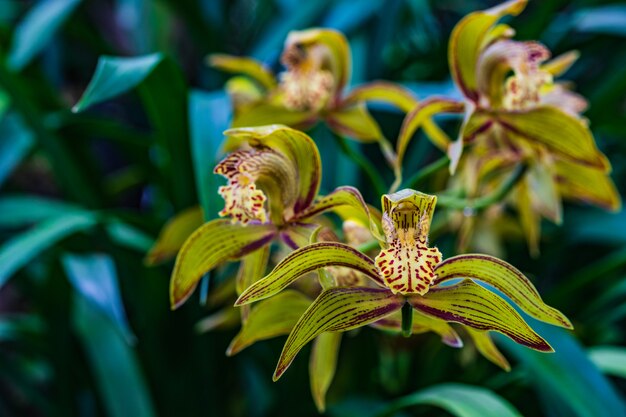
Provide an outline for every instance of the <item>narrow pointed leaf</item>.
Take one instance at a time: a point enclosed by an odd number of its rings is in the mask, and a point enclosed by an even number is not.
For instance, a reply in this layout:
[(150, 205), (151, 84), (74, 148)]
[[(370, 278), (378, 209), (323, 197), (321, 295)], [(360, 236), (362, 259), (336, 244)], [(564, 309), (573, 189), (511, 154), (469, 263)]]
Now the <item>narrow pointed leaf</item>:
[(508, 303), (498, 296), (470, 280), (465, 280), (453, 286), (431, 289), (425, 296), (414, 296), (409, 299), (412, 305), (422, 313), (443, 319), (447, 321), (459, 323), (480, 330), (494, 330), (506, 335), (518, 343), (536, 350), (547, 352), (554, 351), (547, 342), (536, 333)]
[(440, 284), (451, 279), (460, 278), (473, 278), (484, 282), (500, 290), (524, 311), (533, 317), (548, 323), (567, 328), (572, 328), (570, 321), (559, 311), (545, 304), (533, 284), (516, 268), (504, 261), (492, 256), (481, 254), (464, 254), (446, 259), (438, 265), (435, 270), (437, 277), (433, 285)]
[(343, 288), (334, 288), (324, 291), (313, 303), (301, 317), (290, 334), (285, 344), (274, 374), (274, 381), (278, 380), (290, 365), (297, 354), (306, 344), (322, 333), (330, 331), (345, 331), (366, 325), (382, 318), (400, 309), (405, 301), (403, 297), (393, 295), (389, 290), (360, 287), (347, 287)]
[(245, 75), (250, 77), (256, 81), (267, 90), (272, 89), (276, 84), (275, 78), (271, 71), (260, 62), (252, 58), (246, 57), (240, 57), (223, 54), (213, 54), (208, 57), (208, 62), (211, 66), (220, 70), (232, 73)]
[(252, 225), (244, 226), (232, 223), (227, 219), (219, 219), (206, 223), (195, 231), (185, 242), (178, 254), (170, 282), (170, 299), (172, 308), (177, 308), (189, 297), (204, 274), (223, 262), (237, 259), (270, 242), (274, 237), (276, 232), (273, 225)]
[(457, 417), (523, 417), (520, 413), (507, 401), (488, 389), (461, 384), (448, 383), (433, 386), (418, 392), (396, 400), (376, 417), (390, 416), (400, 409), (417, 405), (430, 405), (442, 408)]
[(2, 186), (12, 173), (27, 156), (30, 152), (35, 144), (35, 136), (26, 126), (16, 114), (10, 113), (5, 116), (2, 110), (2, 91), (0, 88), (0, 186)]
[(321, 334), (314, 340), (309, 363), (310, 385), (313, 398), (317, 408), (320, 413), (324, 413), (326, 406), (325, 397), (334, 377), (336, 369), (339, 350), (342, 334), (338, 332), (327, 332)]
[(97, 224), (97, 217), (91, 213), (72, 213), (65, 215), (48, 219), (39, 223), (28, 230), (13, 237), (4, 243), (0, 248), (0, 288), (17, 271), (35, 259), (44, 251), (63, 239), (77, 232), (86, 230), (91, 228)]
[(587, 166), (605, 170), (607, 173), (610, 169), (610, 165), (607, 159), (597, 148), (593, 137), (588, 127), (579, 119), (553, 106), (544, 106), (525, 111), (509, 112), (500, 112), (492, 114), (498, 123), (508, 131), (533, 143), (540, 144), (546, 147), (552, 152), (564, 158)]
[(489, 332), (476, 330), (470, 327), (465, 327), (466, 331), (472, 339), (476, 348), (480, 354), (493, 363), (506, 371), (510, 371), (511, 367), (508, 361), (498, 349), (488, 333)]
[(87, 213), (87, 211), (76, 205), (60, 200), (52, 199), (34, 195), (9, 194), (7, 192), (0, 200), (0, 227), (5, 228), (19, 228), (28, 226), (46, 220), (76, 213)]
[(320, 242), (303, 247), (293, 252), (280, 262), (269, 275), (258, 281), (241, 294), (235, 305), (243, 305), (269, 297), (285, 288), (303, 275), (321, 268), (331, 266), (344, 266), (361, 272), (372, 278), (375, 282), (381, 283), (378, 272), (373, 260), (350, 246), (336, 242)]
[(148, 265), (155, 265), (175, 257), (179, 250), (190, 235), (204, 223), (204, 217), (202, 209), (196, 206), (185, 210), (177, 214), (169, 220), (163, 227), (155, 243), (150, 250), (144, 261)]
[(623, 378), (626, 378), (626, 347), (620, 346), (594, 346), (588, 350), (590, 360), (601, 370), (606, 374)]
[(234, 355), (249, 346), (259, 341), (279, 336), (288, 334), (302, 315), (311, 304), (312, 300), (300, 292), (293, 290), (285, 290), (285, 291), (271, 298), (258, 303), (251, 310), (242, 328), (232, 341), (229, 346), (226, 353), (229, 356)]

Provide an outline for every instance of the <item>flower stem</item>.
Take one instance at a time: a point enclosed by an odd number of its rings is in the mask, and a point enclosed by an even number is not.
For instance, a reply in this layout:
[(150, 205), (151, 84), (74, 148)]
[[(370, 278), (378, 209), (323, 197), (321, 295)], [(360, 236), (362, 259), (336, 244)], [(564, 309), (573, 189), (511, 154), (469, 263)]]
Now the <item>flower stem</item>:
[(386, 187), (384, 182), (374, 165), (361, 154), (350, 147), (343, 136), (333, 133), (333, 135), (342, 152), (358, 166), (365, 173), (372, 185), (373, 185), (377, 195), (383, 195), (386, 191)]
[(524, 163), (517, 166), (515, 170), (502, 184), (498, 189), (487, 195), (476, 198), (459, 198), (446, 195), (442, 195), (438, 196), (438, 206), (455, 209), (468, 209), (477, 211), (482, 210), (504, 199), (523, 176), (526, 171), (527, 167)]
[(412, 333), (413, 310), (411, 305), (409, 302), (405, 302), (405, 303), (402, 307), (402, 335), (405, 337), (410, 337)]

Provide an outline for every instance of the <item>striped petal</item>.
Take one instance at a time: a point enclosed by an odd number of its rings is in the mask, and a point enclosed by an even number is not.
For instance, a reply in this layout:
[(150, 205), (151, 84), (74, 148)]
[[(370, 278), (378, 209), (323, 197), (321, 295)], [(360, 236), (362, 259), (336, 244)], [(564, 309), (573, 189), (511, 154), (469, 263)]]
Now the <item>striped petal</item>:
[(206, 223), (195, 231), (185, 242), (178, 254), (170, 282), (170, 299), (172, 308), (177, 308), (190, 296), (202, 276), (215, 267), (224, 262), (238, 259), (270, 242), (277, 235), (274, 225), (267, 225), (251, 224), (247, 226), (232, 224), (228, 219), (218, 219)]
[(235, 304), (236, 306), (243, 305), (269, 297), (279, 292), (305, 274), (324, 267), (335, 266), (344, 266), (362, 272), (382, 286), (377, 270), (372, 259), (350, 246), (336, 242), (320, 242), (303, 247), (293, 252), (280, 262), (269, 275), (254, 284), (241, 294)]
[(476, 76), (478, 59), (487, 42), (494, 40), (491, 30), (498, 20), (505, 15), (518, 15), (526, 6), (527, 0), (511, 0), (487, 10), (471, 13), (464, 18), (455, 26), (450, 37), (448, 53), (449, 63), (454, 81), (468, 99), (477, 102), (479, 96)]
[(226, 72), (245, 75), (253, 79), (266, 89), (269, 90), (276, 86), (276, 81), (274, 76), (271, 71), (260, 62), (252, 58), (246, 57), (240, 57), (223, 54), (213, 54), (208, 57), (208, 64), (215, 68)]
[(187, 209), (177, 214), (169, 220), (163, 227), (156, 241), (144, 259), (144, 263), (150, 266), (155, 265), (175, 257), (181, 247), (187, 238), (198, 228), (204, 223), (204, 216), (201, 207), (198, 206)]
[(360, 102), (380, 102), (389, 104), (398, 108), (406, 113), (412, 110), (418, 103), (417, 98), (408, 90), (397, 84), (384, 81), (376, 81), (361, 85), (351, 90), (344, 99), (342, 105), (353, 104)]
[[(269, 259), (270, 251), (269, 245), (265, 245), (255, 251), (244, 256), (241, 260), (238, 272), (236, 278), (236, 293), (240, 294), (247, 288), (265, 275)], [(242, 322), (245, 322), (248, 318), (250, 310), (250, 306), (242, 306), (240, 309)]]
[[(436, 333), (441, 336), (442, 343), (455, 348), (461, 348), (463, 343), (460, 337), (454, 329), (444, 320), (438, 318), (425, 315), (414, 309), (412, 323), (412, 334), (419, 334), (431, 331)], [(402, 333), (402, 317), (401, 312), (394, 312), (388, 316), (371, 324), (371, 326), (378, 329), (395, 333)]]
[(400, 309), (405, 302), (403, 297), (394, 295), (385, 289), (379, 289), (359, 287), (348, 287), (344, 288), (332, 288), (323, 292), (313, 303), (301, 317), (294, 327), (285, 344), (273, 377), (274, 381), (278, 380), (290, 365), (297, 354), (306, 344), (324, 332), (346, 331), (363, 326), (378, 320)]
[(443, 319), (449, 322), (456, 322), (480, 330), (493, 330), (504, 334), (518, 343), (539, 351), (552, 352), (552, 347), (532, 329), (510, 305), (498, 296), (470, 280), (465, 280), (455, 285), (432, 289), (424, 296), (412, 296), (409, 300), (414, 308), (425, 314)]
[(326, 394), (334, 377), (336, 369), (337, 361), (342, 334), (338, 332), (327, 332), (319, 335), (314, 341), (311, 353), (309, 364), (310, 383), (312, 395), (317, 408), (320, 413), (325, 412), (325, 400)]
[(352, 105), (339, 107), (338, 109), (332, 111), (326, 116), (325, 121), (332, 130), (337, 133), (354, 139), (364, 143), (369, 143), (384, 140), (384, 136), (378, 124), (369, 113), (363, 101)]
[(613, 182), (607, 173), (603, 171), (567, 161), (557, 159), (555, 162), (557, 187), (559, 192), (563, 198), (598, 206), (606, 210), (619, 211), (621, 207), (621, 198)]
[(259, 148), (265, 147), (281, 153), (291, 161), (295, 172), (294, 177), (297, 181), (297, 194), (292, 209), (296, 214), (307, 208), (318, 194), (321, 174), (321, 164), (319, 152), (313, 140), (306, 134), (283, 125), (271, 125), (260, 127), (231, 129), (226, 131), (227, 141), (227, 146), (239, 148), (244, 144)]
[(312, 300), (307, 297), (303, 294), (294, 290), (286, 290), (276, 296), (258, 303), (250, 312), (240, 331), (231, 342), (226, 352), (228, 356), (234, 355), (249, 346), (259, 341), (268, 339), (279, 336), (288, 334), (301, 316), (311, 304)]
[(535, 287), (518, 269), (506, 262), (492, 256), (480, 254), (465, 254), (449, 258), (438, 265), (435, 271), (437, 275), (434, 285), (438, 285), (452, 279), (461, 278), (470, 278), (482, 281), (496, 288), (507, 296), (524, 311), (536, 319), (565, 328), (572, 328), (570, 321), (560, 312), (544, 303)]
[(478, 352), (484, 357), (507, 372), (511, 370), (510, 365), (507, 360), (495, 345), (491, 337), (487, 331), (482, 331), (476, 330), (470, 327), (465, 327), (466, 331), (471, 338)]

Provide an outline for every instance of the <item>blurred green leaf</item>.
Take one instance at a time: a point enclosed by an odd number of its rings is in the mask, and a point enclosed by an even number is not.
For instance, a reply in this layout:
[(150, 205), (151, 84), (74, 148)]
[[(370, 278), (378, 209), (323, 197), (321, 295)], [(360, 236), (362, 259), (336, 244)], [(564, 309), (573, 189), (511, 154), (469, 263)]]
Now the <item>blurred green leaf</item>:
[(0, 187), (7, 178), (30, 151), (34, 144), (34, 136), (23, 124), (17, 115), (13, 114), (9, 114), (2, 118), (1, 109), (0, 110)]
[(606, 374), (619, 377), (626, 378), (626, 347), (620, 346), (594, 346), (588, 350), (589, 358), (600, 370)]
[(589, 210), (574, 209), (566, 212), (564, 226), (567, 233), (580, 242), (589, 242), (620, 245), (626, 243), (626, 211), (625, 209), (617, 213), (610, 213), (597, 209), (587, 209)]
[(103, 312), (116, 326), (119, 332), (123, 335), (127, 342), (132, 343), (136, 340), (128, 324), (118, 285), (118, 280), (114, 262), (109, 256), (102, 254), (79, 255), (67, 254), (62, 257), (62, 262), (68, 279), (78, 293), (87, 301), (91, 303)]
[(115, 325), (100, 308), (83, 296), (77, 294), (74, 298), (72, 320), (78, 336), (86, 352), (88, 360), (98, 386), (103, 405), (109, 417), (156, 417), (152, 402), (134, 351), (126, 342)]
[(149, 251), (154, 243), (154, 239), (140, 230), (126, 223), (115, 219), (112, 219), (107, 222), (106, 229), (108, 234), (114, 242), (123, 247), (135, 250), (143, 254)]
[(55, 217), (61, 217), (64, 215), (72, 213), (86, 213), (86, 211), (75, 205), (59, 200), (31, 195), (5, 195), (0, 200), (0, 228), (19, 228), (31, 225), (35, 223)]
[(391, 403), (378, 417), (389, 416), (400, 409), (417, 405), (430, 405), (442, 408), (458, 417), (521, 417), (520, 413), (508, 402), (493, 392), (484, 388), (461, 384), (450, 384), (436, 385), (399, 399)]
[(207, 220), (217, 217), (217, 213), (220, 209), (220, 205), (217, 190), (221, 182), (211, 168), (216, 164), (223, 139), (223, 131), (229, 127), (231, 116), (231, 105), (229, 96), (223, 91), (209, 93), (195, 90), (189, 94), (189, 119), (192, 157), (195, 174), (197, 191), (202, 209)]
[(75, 9), (81, 2), (81, 0), (45, 0), (36, 3), (17, 26), (14, 33), (12, 42), (7, 61), (9, 68), (18, 71), (27, 65), (53, 38), (56, 32), (70, 16)]
[(135, 57), (120, 57), (104, 56), (100, 57), (98, 64), (92, 79), (81, 97), (72, 110), (75, 112), (83, 111), (89, 107), (129, 91), (136, 87), (148, 77), (163, 60), (164, 56), (159, 53)]
[(30, 229), (13, 237), (4, 243), (0, 248), (0, 287), (18, 270), (33, 260), (45, 250), (49, 248), (68, 236), (79, 231), (88, 229), (96, 224), (97, 220), (96, 215), (89, 213), (71, 213), (66, 215), (53, 218), (39, 223)]
[(10, 315), (2, 315), (0, 318), (0, 342), (12, 340), (24, 340), (26, 335), (38, 334), (42, 332), (44, 328), (44, 324), (40, 318), (34, 315), (26, 314), (14, 314)]
[(578, 10), (575, 14), (572, 20), (574, 26), (576, 30), (583, 32), (604, 34), (626, 36), (626, 5), (620, 4), (614, 4)]
[(503, 337), (498, 337), (504, 348), (516, 357), (522, 366), (526, 367), (531, 375), (532, 386), (543, 393), (542, 399), (559, 405), (555, 407), (543, 404), (552, 411), (552, 415), (560, 417), (593, 417), (624, 416), (626, 412), (625, 406), (609, 380), (605, 378), (589, 359), (585, 351), (571, 334), (566, 331), (532, 320), (532, 327), (545, 338), (554, 349), (556, 353), (547, 354), (528, 349)]

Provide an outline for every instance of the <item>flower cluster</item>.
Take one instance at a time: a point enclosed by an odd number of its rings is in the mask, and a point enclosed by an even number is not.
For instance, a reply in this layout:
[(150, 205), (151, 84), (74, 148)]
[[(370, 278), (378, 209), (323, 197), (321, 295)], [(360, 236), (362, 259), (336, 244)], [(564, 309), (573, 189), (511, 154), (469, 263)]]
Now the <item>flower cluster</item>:
[[(445, 211), (463, 246), (479, 246), (475, 238), (490, 242), (510, 235), (502, 224), (512, 208), (533, 253), (538, 253), (541, 217), (560, 223), (563, 199), (577, 200), (616, 210), (621, 202), (609, 176), (610, 163), (598, 149), (582, 114), (587, 101), (553, 79), (575, 62), (577, 55), (571, 52), (551, 60), (549, 50), (539, 43), (514, 41), (512, 28), (497, 21), (506, 14), (517, 15), (523, 10), (526, 1), (514, 0), (488, 10), (469, 14), (455, 28), (450, 38), (449, 57), (452, 76), (465, 100), (432, 97), (418, 102), (405, 88), (380, 81), (345, 92), (350, 82), (350, 53), (346, 38), (336, 31), (321, 28), (290, 33), (280, 60), (286, 70), (276, 77), (255, 59), (219, 55), (209, 57), (215, 68), (239, 74), (227, 83), (234, 110), (233, 128), (225, 132), (226, 155), (213, 170), (226, 181), (217, 191), (224, 201), (220, 218), (203, 223), (198, 209), (183, 213), (167, 225), (147, 261), (161, 261), (177, 253), (171, 280), (171, 306), (176, 309), (187, 300), (204, 275), (230, 261), (239, 261), (239, 271), (211, 296), (226, 307), (198, 324), (204, 330), (241, 323), (241, 329), (226, 352), (232, 356), (257, 341), (288, 334), (273, 377), (278, 380), (306, 344), (314, 341), (310, 362), (311, 388), (317, 407), (322, 411), (335, 370), (342, 332), (364, 326), (406, 336), (434, 331), (449, 347), (463, 347), (460, 329), (486, 358), (506, 370), (510, 367), (491, 339), (490, 332), (500, 332), (519, 344), (542, 352), (553, 350), (506, 299), (537, 320), (571, 330), (571, 322), (559, 311), (545, 304), (532, 282), (514, 266), (489, 254), (443, 254), (431, 241), (436, 203)], [(357, 188), (344, 186), (320, 196), (321, 160), (315, 141), (303, 131), (322, 120), (338, 135), (362, 141), (378, 141), (396, 176), (383, 198), (379, 209), (366, 203)], [(403, 182), (402, 164), (409, 142), (419, 128), (441, 150), (449, 167), (448, 188), (436, 196), (406, 188), (396, 191)], [(394, 150), (364, 105), (371, 100), (388, 102), (406, 113)], [(464, 118), (456, 141), (432, 121), (439, 113), (454, 113)]]

